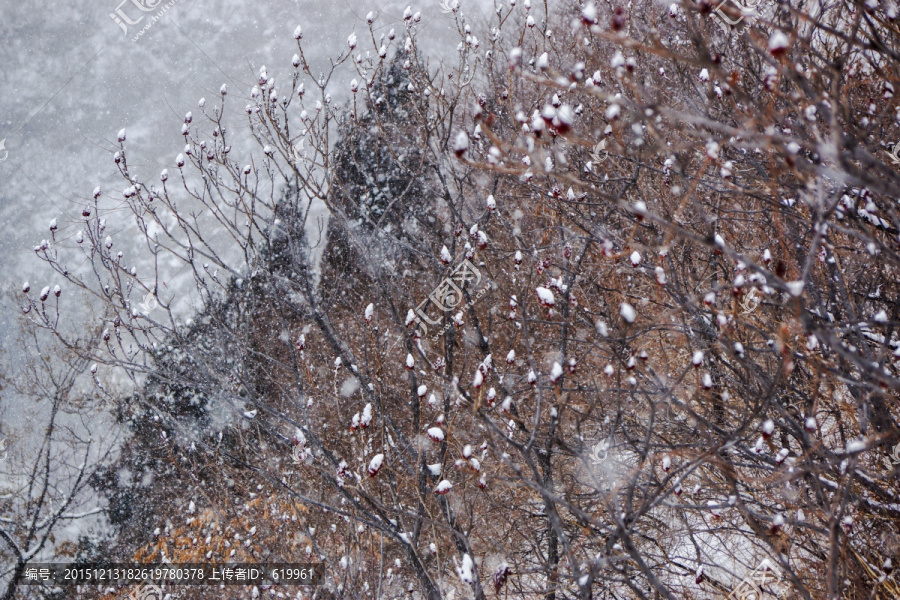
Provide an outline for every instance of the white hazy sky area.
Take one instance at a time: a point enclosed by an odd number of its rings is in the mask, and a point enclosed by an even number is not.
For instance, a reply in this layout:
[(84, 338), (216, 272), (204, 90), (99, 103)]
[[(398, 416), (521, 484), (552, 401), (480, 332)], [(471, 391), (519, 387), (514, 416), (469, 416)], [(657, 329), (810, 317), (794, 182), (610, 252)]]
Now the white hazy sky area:
[[(402, 10), (408, 5), (421, 12), (420, 45), (434, 59), (454, 57), (458, 39), (451, 16), (442, 12), (439, 0), (412, 3), (408, 0), (178, 0), (137, 42), (131, 39), (157, 12), (143, 13), (132, 3), (152, 4), (156, 0), (77, 0), (67, 3), (48, 3), (36, 0), (0, 0), (0, 137), (6, 149), (0, 151), (0, 333), (0, 358), (13, 373), (30, 357), (16, 354), (14, 315), (21, 300), (21, 284), (28, 280), (34, 293), (47, 285), (62, 284), (62, 306), (74, 324), (88, 315), (84, 302), (66, 294), (68, 286), (34, 255), (33, 247), (49, 236), (49, 220), (58, 219), (57, 241), (67, 247), (83, 224), (80, 211), (91, 199), (94, 187), (103, 186), (102, 209), (117, 247), (125, 253), (125, 264), (142, 266), (133, 217), (120, 207), (125, 183), (112, 159), (119, 129), (126, 128), (128, 164), (140, 180), (159, 186), (159, 172), (167, 167), (178, 184), (175, 156), (184, 148), (181, 128), (186, 111), (194, 111), (194, 130), (209, 134), (211, 127), (199, 113), (198, 100), (205, 96), (208, 110), (218, 105), (220, 85), (228, 83), (225, 121), (233, 148), (231, 157), (243, 164), (259, 159), (262, 151), (248, 133), (243, 110), (260, 67), (265, 64), (271, 77), (286, 87), (293, 72), (290, 59), (297, 49), (292, 34), (298, 24), (304, 28), (304, 52), (315, 74), (346, 48), (348, 34), (356, 32), (365, 51), (365, 15), (371, 10), (377, 14), (376, 35), (393, 27), (403, 32)], [(47, 403), (30, 404), (8, 389), (0, 391), (0, 435), (13, 433), (16, 446), (10, 457), (28, 458), (25, 449), (39, 442)], [(461, 0), (462, 7), (478, 29), (494, 0)], [(119, 435), (108, 414), (96, 414), (92, 424), (105, 430), (103, 445), (114, 444)], [(351, 71), (336, 75), (330, 92), (337, 103), (347, 100)], [(71, 521), (60, 535), (71, 537), (100, 524), (91, 519)], [(109, 15), (119, 9), (133, 21), (143, 14), (150, 15), (124, 32)], [(77, 431), (84, 424), (74, 415), (62, 418)], [(14, 470), (0, 468), (0, 478), (13, 476)], [(80, 508), (90, 510), (93, 500), (85, 498)], [(68, 266), (73, 270), (85, 265), (79, 259)]]

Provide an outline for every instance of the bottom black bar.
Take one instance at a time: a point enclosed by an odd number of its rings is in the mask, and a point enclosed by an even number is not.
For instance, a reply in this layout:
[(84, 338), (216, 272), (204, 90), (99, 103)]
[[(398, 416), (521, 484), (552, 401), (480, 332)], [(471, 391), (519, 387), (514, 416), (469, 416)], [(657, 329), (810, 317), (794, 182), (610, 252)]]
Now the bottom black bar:
[(73, 585), (133, 585), (137, 584), (170, 585), (318, 585), (323, 566), (317, 563), (249, 563), (203, 564), (195, 563), (161, 564), (90, 563), (85, 564), (42, 563), (26, 566), (23, 584), (60, 586)]

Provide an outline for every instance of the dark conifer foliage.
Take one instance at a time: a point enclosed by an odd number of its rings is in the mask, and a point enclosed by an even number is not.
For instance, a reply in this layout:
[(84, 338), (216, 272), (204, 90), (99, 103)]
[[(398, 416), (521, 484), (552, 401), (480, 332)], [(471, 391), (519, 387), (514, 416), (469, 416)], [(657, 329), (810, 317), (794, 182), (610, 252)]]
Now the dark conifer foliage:
[[(323, 295), (327, 298), (339, 290), (357, 290), (369, 278), (398, 277), (412, 265), (431, 259), (434, 253), (427, 242), (442, 226), (434, 177), (436, 166), (428, 159), (423, 147), (426, 139), (417, 116), (421, 110), (419, 93), (411, 90), (411, 69), (423, 70), (421, 66), (410, 67), (410, 56), (399, 50), (373, 86), (371, 99), (366, 101), (366, 113), (358, 119), (345, 119), (339, 126), (339, 139), (333, 153), (333, 173), (328, 201), (331, 211), (326, 249), (322, 267)], [(360, 297), (357, 292), (352, 299), (356, 303)]]

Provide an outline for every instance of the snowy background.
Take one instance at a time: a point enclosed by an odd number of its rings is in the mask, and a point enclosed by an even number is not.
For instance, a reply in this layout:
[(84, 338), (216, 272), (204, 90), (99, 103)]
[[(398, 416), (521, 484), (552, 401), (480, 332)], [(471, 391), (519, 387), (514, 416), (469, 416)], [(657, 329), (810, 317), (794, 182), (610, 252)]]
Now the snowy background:
[[(292, 33), (297, 25), (303, 25), (305, 55), (315, 73), (346, 48), (347, 35), (366, 32), (365, 16), (371, 9), (377, 16), (376, 33), (398, 26), (408, 1), (232, 0), (179, 0), (135, 42), (131, 38), (168, 2), (162, 2), (126, 34), (109, 15), (119, 8), (134, 21), (143, 13), (129, 0), (104, 0), (55, 5), (32, 0), (0, 4), (0, 136), (8, 153), (0, 152), (0, 202), (0, 283), (3, 308), (0, 312), (0, 358), (12, 375), (30, 358), (16, 351), (14, 317), (17, 293), (26, 279), (37, 289), (62, 282), (34, 254), (33, 247), (49, 236), (48, 222), (58, 219), (57, 241), (72, 238), (84, 222), (80, 215), (96, 186), (102, 186), (104, 215), (128, 257), (127, 230), (134, 225), (118, 207), (124, 182), (113, 161), (118, 130), (126, 128), (129, 164), (139, 178), (156, 182), (161, 168), (174, 169), (175, 156), (184, 148), (181, 128), (186, 111), (197, 111), (201, 96), (218, 105), (220, 85), (228, 84), (226, 121), (235, 156), (261, 151), (247, 134), (243, 109), (260, 66), (266, 65), (271, 75), (286, 82), (293, 71), (290, 61), (297, 48)], [(0, 417), (4, 430), (17, 431), (16, 452), (39, 443), (47, 407), (32, 406), (8, 388), (0, 397)], [(432, 59), (454, 55), (456, 28), (437, 0), (413, 6), (423, 14), (421, 37)], [(331, 94), (337, 103), (347, 99), (351, 74), (335, 77)], [(105, 420), (106, 444), (118, 436), (108, 414), (93, 415), (95, 425)], [(477, 6), (493, 7), (490, 0), (472, 0), (466, 4), (472, 19)], [(68, 425), (80, 430), (77, 418), (64, 418)], [(67, 528), (73, 537), (86, 523)], [(90, 310), (82, 304), (71, 302), (72, 310)]]
[[(164, 16), (136, 41), (131, 40), (151, 16), (124, 32), (109, 15), (118, 9), (135, 21), (142, 13), (132, 2), (153, 4), (154, 0), (107, 0), (58, 5), (28, 0), (0, 6), (0, 140), (4, 139), (8, 156), (0, 165), (0, 222), (4, 225), (0, 243), (0, 279), (4, 293), (17, 291), (25, 279), (38, 288), (58, 283), (34, 255), (32, 248), (48, 235), (47, 225), (52, 217), (59, 220), (58, 240), (73, 236), (81, 221), (80, 210), (90, 199), (95, 186), (101, 185), (112, 235), (131, 224), (116, 218), (123, 182), (112, 160), (118, 130), (127, 128), (129, 163), (139, 177), (155, 182), (161, 168), (174, 168), (174, 158), (184, 145), (180, 132), (184, 113), (196, 109), (201, 96), (218, 101), (220, 85), (229, 84), (227, 121), (236, 155), (258, 149), (247, 137), (242, 110), (260, 66), (266, 65), (271, 75), (285, 81), (293, 70), (289, 62), (296, 49), (292, 33), (297, 24), (304, 27), (304, 49), (313, 71), (346, 48), (347, 35), (366, 31), (365, 13), (375, 11), (377, 32), (397, 26), (409, 1), (229, 0), (177, 0)], [(431, 57), (448, 57), (456, 50), (451, 17), (442, 13), (438, 0), (413, 6), (423, 13), (422, 38)], [(339, 103), (347, 97), (350, 74), (335, 77), (332, 96)], [(0, 346), (9, 349), (11, 326), (7, 310), (0, 324)], [(476, 8), (491, 9), (492, 0), (470, 0), (462, 4), (472, 18)], [(150, 16), (168, 3), (160, 2)]]

